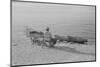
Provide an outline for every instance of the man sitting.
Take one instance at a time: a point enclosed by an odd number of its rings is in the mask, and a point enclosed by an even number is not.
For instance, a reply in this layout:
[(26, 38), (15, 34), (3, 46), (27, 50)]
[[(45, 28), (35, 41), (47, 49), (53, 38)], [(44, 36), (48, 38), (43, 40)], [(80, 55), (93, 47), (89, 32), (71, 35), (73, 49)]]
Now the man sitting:
[[(49, 32), (49, 27), (46, 28), (46, 32), (44, 33), (44, 40), (46, 43), (49, 43), (46, 45), (51, 46), (51, 39), (52, 39), (52, 34)], [(49, 45), (48, 44), (49, 44)]]

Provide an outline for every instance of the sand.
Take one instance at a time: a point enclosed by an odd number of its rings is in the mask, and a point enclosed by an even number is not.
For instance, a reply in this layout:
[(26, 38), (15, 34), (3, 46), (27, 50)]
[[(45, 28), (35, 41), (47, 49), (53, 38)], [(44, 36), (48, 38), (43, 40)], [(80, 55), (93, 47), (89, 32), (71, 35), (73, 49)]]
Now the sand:
[(39, 64), (54, 63), (65, 62), (69, 62), (84, 61), (91, 61), (95, 60), (95, 45), (86, 45), (78, 44), (62, 43), (57, 43), (54, 48), (44, 47), (39, 46), (35, 44), (32, 44), (29, 38), (25, 38), (27, 39), (23, 38), (25, 39), (21, 41), (20, 40), (12, 43), (12, 65), (24, 65), (35, 64)]

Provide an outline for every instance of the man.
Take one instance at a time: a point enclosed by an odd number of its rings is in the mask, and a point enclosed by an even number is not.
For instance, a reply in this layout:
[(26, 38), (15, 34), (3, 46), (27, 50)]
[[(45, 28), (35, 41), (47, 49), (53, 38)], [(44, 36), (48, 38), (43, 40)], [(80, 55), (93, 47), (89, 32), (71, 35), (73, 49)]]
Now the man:
[(50, 47), (51, 45), (52, 34), (49, 32), (49, 26), (48, 28), (47, 26), (46, 31), (44, 34), (44, 40), (47, 44), (48, 42)]

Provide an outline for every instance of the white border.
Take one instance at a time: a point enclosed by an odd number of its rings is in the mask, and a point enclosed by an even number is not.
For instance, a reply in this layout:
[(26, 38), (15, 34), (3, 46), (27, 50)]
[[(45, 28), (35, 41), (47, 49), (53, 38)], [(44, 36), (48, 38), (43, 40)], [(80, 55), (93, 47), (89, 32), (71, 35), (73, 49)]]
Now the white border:
[[(10, 0), (0, 0), (0, 67), (9, 67), (10, 61)], [(65, 64), (61, 64), (47, 65), (40, 65), (40, 67), (53, 67), (51, 66), (56, 67), (67, 67), (65, 66), (70, 67), (81, 67), (79, 66), (83, 67), (86, 66), (95, 67), (99, 67), (100, 61), (100, 51), (99, 53), (100, 49), (100, 44), (99, 46), (100, 42), (99, 39), (100, 41), (100, 29), (99, 31), (100, 27), (99, 24), (100, 26), (100, 19), (99, 21), (100, 17), (99, 19), (100, 15), (100, 3), (99, 5), (100, 1), (100, 0), (34, 0), (35, 1), (51, 2), (61, 3), (65, 3), (80, 4), (95, 5), (97, 5), (97, 62), (93, 62), (79, 63), (75, 63)], [(32, 66), (26, 66), (29, 67), (34, 67)], [(31, 1), (33, 1), (31, 0), (29, 0)]]

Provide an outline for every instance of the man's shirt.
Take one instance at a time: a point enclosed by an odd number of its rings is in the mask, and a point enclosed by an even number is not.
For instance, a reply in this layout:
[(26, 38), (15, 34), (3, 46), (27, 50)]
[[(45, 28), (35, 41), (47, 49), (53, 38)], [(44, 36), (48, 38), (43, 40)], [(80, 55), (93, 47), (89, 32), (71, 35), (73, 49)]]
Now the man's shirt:
[(50, 32), (46, 32), (44, 35), (44, 40), (51, 41), (49, 40), (53, 37), (52, 36)]

